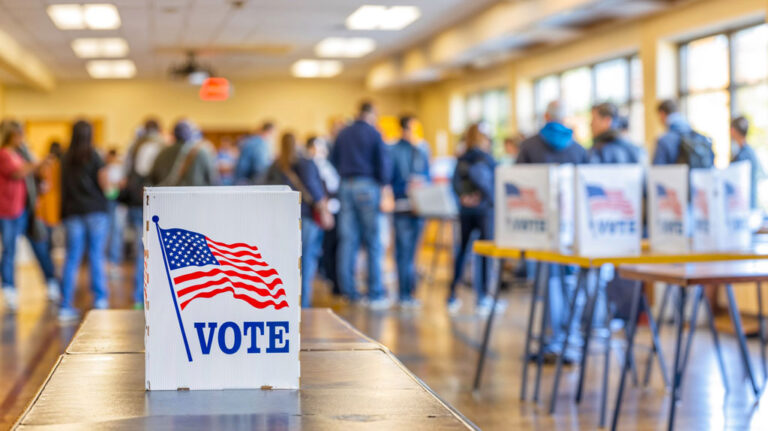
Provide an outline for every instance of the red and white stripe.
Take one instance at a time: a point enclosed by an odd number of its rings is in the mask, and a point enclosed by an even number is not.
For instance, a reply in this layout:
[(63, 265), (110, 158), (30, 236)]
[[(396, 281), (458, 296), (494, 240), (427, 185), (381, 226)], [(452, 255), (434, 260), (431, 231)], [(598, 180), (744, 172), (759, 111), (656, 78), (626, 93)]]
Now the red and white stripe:
[(590, 209), (592, 212), (607, 211), (616, 211), (625, 216), (630, 216), (634, 215), (634, 208), (631, 202), (626, 199), (623, 192), (619, 190), (605, 190), (605, 197), (592, 197), (590, 200)]

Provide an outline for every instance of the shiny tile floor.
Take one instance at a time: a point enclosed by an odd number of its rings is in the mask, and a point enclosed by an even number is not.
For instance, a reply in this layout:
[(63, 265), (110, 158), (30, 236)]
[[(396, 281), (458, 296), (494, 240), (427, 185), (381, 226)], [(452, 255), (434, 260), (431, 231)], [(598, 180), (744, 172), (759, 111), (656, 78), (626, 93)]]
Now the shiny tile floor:
[[(491, 350), (482, 388), (476, 395), (471, 392), (471, 384), (483, 322), (473, 314), (469, 289), (461, 291), (465, 305), (457, 316), (449, 316), (444, 307), (448, 273), (447, 264), (443, 262), (433, 283), (421, 283), (418, 295), (424, 303), (422, 310), (375, 312), (342, 304), (328, 295), (324, 285), (317, 283), (316, 303), (322, 306), (330, 306), (364, 332), (386, 345), (420, 378), (484, 430), (589, 430), (597, 428), (602, 356), (592, 356), (588, 371), (585, 398), (579, 407), (572, 402), (578, 369), (566, 367), (555, 416), (546, 415), (546, 402), (549, 398), (553, 366), (545, 367), (542, 383), (542, 400), (539, 404), (519, 401), (520, 371), (529, 294), (525, 288), (515, 289), (505, 295), (511, 305), (498, 322), (492, 338)], [(0, 430), (9, 427), (34, 395), (58, 355), (62, 352), (75, 330), (74, 326), (59, 327), (54, 312), (46, 303), (38, 269), (33, 266), (24, 266), (19, 272), (21, 307), (16, 314), (3, 313), (0, 324)], [(701, 330), (695, 340), (676, 424), (678, 430), (768, 430), (768, 409), (765, 395), (760, 404), (750, 393), (739, 361), (735, 339), (727, 335), (722, 336), (732, 393), (725, 397), (709, 335)], [(647, 388), (627, 387), (620, 430), (665, 430), (669, 400), (663, 388), (658, 368), (654, 368), (652, 384)], [(126, 266), (124, 279), (111, 279), (112, 307), (123, 308), (131, 306), (128, 279), (130, 268)], [(617, 341), (611, 368), (611, 402), (617, 385), (621, 346)], [(673, 330), (667, 325), (662, 336), (667, 359), (672, 357)], [(638, 357), (641, 364), (647, 354), (648, 332), (643, 329), (639, 335)], [(84, 307), (90, 300), (84, 279), (77, 303)], [(751, 339), (753, 365), (759, 369), (758, 342)], [(422, 256), (422, 261), (429, 262), (428, 256)]]

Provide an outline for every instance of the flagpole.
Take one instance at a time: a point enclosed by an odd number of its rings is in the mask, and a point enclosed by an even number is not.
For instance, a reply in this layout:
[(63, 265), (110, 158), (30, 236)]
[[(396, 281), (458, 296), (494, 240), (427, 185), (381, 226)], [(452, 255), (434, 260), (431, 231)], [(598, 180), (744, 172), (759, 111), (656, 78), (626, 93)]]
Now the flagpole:
[(192, 362), (192, 358), (188, 342), (181, 317), (179, 308), (171, 277), (164, 244), (159, 226), (159, 217), (155, 214), (152, 218), (153, 223), (155, 224), (162, 253), (170, 290), (176, 313), (185, 347), (189, 363)]

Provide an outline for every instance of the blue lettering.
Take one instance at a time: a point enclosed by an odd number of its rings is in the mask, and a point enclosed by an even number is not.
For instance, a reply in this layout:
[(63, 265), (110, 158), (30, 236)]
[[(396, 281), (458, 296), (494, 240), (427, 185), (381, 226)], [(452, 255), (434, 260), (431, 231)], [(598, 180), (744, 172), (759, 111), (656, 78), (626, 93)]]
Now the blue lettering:
[(209, 332), (207, 342), (204, 337), (203, 333), (205, 326), (205, 322), (195, 322), (194, 326), (197, 331), (198, 338), (200, 343), (202, 354), (206, 355), (210, 354), (212, 344), (213, 334), (218, 324), (215, 322), (209, 322), (208, 324)]
[[(249, 354), (257, 354), (263, 352), (259, 345), (259, 339), (268, 333), (269, 341), (265, 353), (289, 353), (289, 341), (287, 337), (289, 333), (289, 321), (268, 322), (258, 321), (247, 321), (242, 323), (242, 330), (239, 324), (231, 321), (221, 323), (215, 322), (194, 322), (194, 326), (197, 332), (200, 348), (204, 355), (209, 355), (213, 344), (214, 336), (217, 337), (218, 345), (221, 352), (230, 355), (237, 353), (241, 348), (243, 344), (249, 344), (246, 351)], [(232, 337), (228, 338), (228, 332), (232, 332)], [(205, 334), (206, 325), (208, 329), (208, 334)], [(242, 341), (245, 336), (245, 343)], [(247, 342), (250, 337), (250, 343)], [(214, 333), (218, 330), (218, 334)]]
[(280, 321), (278, 322), (266, 322), (266, 324), (269, 329), (269, 346), (266, 350), (266, 353), (289, 353), (289, 341), (283, 337), (289, 332), (289, 325), (287, 321)]
[(260, 332), (263, 336), (264, 332), (264, 322), (244, 322), (244, 335), (248, 336), (249, 329), (251, 333), (251, 342), (250, 346), (247, 351), (247, 353), (260, 353), (261, 349), (257, 345), (257, 332)]
[[(229, 321), (222, 324), (221, 328), (219, 330), (218, 339), (218, 343), (221, 351), (227, 354), (232, 354), (236, 352), (240, 349), (241, 343), (241, 336), (239, 328), (236, 323)], [(226, 344), (226, 329), (231, 328), (234, 335), (234, 342), (232, 347), (228, 348)]]

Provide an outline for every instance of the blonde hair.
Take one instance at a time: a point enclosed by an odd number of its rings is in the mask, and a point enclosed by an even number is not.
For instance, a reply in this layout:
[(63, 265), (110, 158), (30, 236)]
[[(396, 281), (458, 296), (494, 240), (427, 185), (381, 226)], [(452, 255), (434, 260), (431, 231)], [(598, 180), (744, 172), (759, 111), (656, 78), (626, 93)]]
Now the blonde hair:
[(280, 153), (277, 159), (277, 163), (280, 168), (284, 170), (290, 170), (297, 157), (296, 136), (292, 133), (288, 132), (281, 135), (280, 148)]
[(467, 130), (465, 137), (465, 141), (466, 149), (469, 150), (479, 148), (481, 148), (483, 143), (486, 138), (482, 132), (478, 123), (474, 123)]

